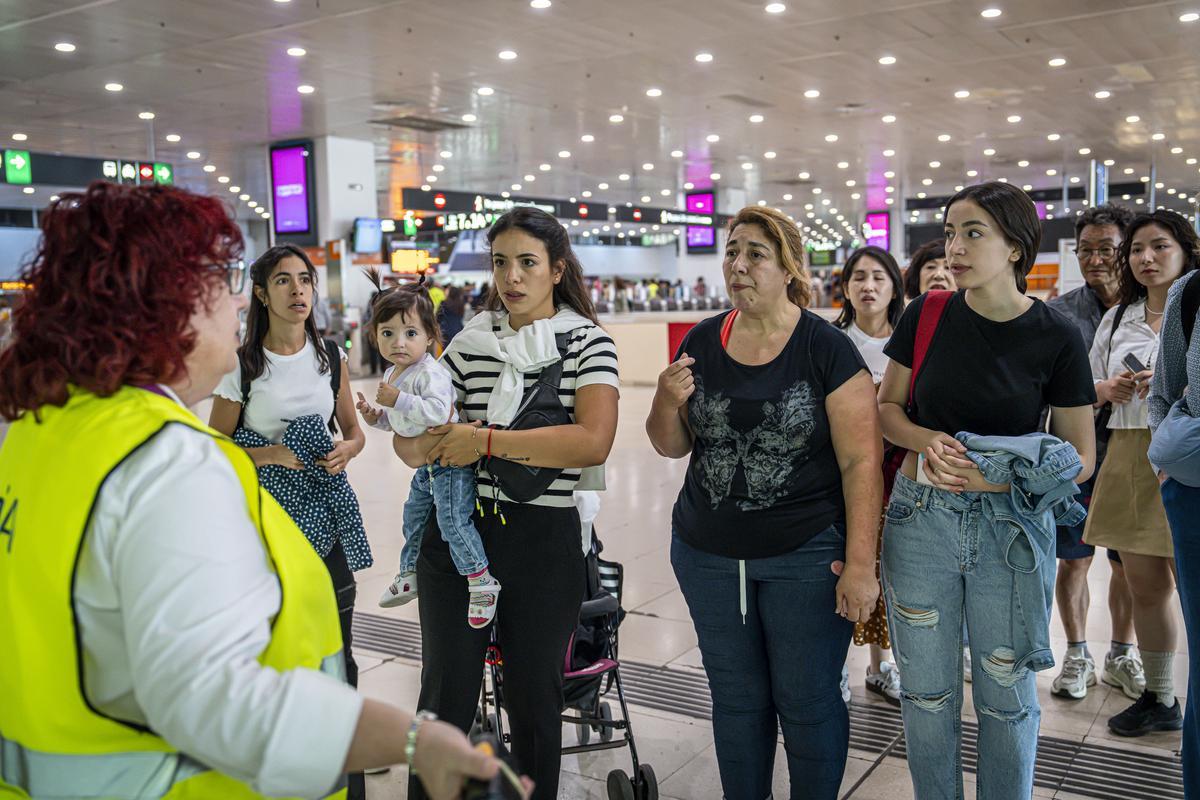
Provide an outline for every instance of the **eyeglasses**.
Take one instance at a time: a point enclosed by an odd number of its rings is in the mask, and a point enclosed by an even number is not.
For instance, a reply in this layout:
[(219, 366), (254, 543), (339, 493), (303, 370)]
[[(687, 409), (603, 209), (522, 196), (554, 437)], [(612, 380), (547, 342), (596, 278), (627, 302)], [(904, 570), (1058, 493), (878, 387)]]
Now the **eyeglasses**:
[(1110, 247), (1102, 247), (1098, 249), (1074, 249), (1073, 252), (1081, 261), (1085, 261), (1097, 255), (1104, 260), (1111, 260), (1117, 253), (1117, 249)]
[(222, 275), (231, 293), (239, 296), (244, 291), (247, 272), (246, 264), (243, 259), (225, 264), (211, 265), (212, 270)]

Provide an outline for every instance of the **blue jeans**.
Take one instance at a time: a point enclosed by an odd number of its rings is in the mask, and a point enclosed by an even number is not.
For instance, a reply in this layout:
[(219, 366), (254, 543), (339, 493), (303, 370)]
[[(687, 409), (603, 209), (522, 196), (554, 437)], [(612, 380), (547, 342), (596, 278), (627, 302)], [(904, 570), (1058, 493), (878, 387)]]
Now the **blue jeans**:
[(964, 613), (972, 658), (974, 703), (979, 723), (977, 794), (978, 800), (1028, 799), (1032, 792), (1040, 714), (1034, 672), (1022, 664), (1013, 649), (1014, 629), (1025, 615), (1039, 610), (1021, 610), (1004, 550), (1012, 536), (997, 522), (985, 517), (979, 493), (956, 494), (918, 484), (900, 474), (896, 480), (887, 513), (882, 546), (882, 566), (892, 644), (901, 674), (902, 708), (910, 773), (918, 799), (963, 798), (961, 751), (962, 661)]
[(1182, 750), (1182, 761), (1185, 797), (1200, 797), (1200, 719), (1196, 716), (1200, 711), (1200, 701), (1193, 697), (1193, 690), (1200, 691), (1200, 489), (1186, 486), (1170, 478), (1160, 488), (1173, 539), (1177, 574), (1177, 586), (1181, 602), (1188, 642), (1189, 660), (1189, 684), (1184, 719)]
[(458, 572), (465, 577), (488, 568), (488, 560), (478, 532), (471, 519), (476, 503), (475, 473), (472, 469), (459, 467), (443, 467), (438, 463), (417, 469), (411, 483), (409, 496), (403, 511), (403, 530), (406, 542), (401, 552), (400, 574), (415, 572), (423, 535), (431, 512), (436, 508), (436, 516), (442, 539), (449, 545), (451, 556)]
[(838, 686), (854, 626), (834, 613), (837, 577), (829, 570), (832, 561), (845, 559), (845, 534), (833, 525), (796, 550), (780, 556), (745, 561), (747, 613), (743, 621), (739, 600), (739, 560), (697, 551), (676, 536), (672, 538), (671, 561), (694, 624), (712, 697), (714, 738), (724, 797), (728, 800), (762, 800), (770, 796), (778, 727), (782, 727), (793, 798), (836, 799), (848, 753), (849, 720)]

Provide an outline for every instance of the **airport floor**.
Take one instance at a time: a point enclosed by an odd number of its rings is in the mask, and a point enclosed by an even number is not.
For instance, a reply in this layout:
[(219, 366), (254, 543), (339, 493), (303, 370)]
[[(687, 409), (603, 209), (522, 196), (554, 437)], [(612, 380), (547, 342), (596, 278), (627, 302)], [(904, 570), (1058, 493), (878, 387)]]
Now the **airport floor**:
[[(668, 558), (670, 511), (684, 474), (685, 461), (672, 462), (655, 455), (644, 435), (643, 422), (654, 392), (650, 387), (624, 387), (621, 394), (619, 431), (607, 466), (608, 487), (596, 525), (608, 558), (625, 564), (625, 608), (629, 612), (620, 630), (621, 661), (666, 668), (667, 674), (702, 677), (701, 660), (685, 604), (675, 582)], [(1073, 785), (1074, 791), (1057, 786), (1035, 786), (1034, 797), (1109, 797), (1124, 772), (1135, 777), (1177, 770), (1178, 733), (1151, 734), (1136, 740), (1120, 739), (1109, 732), (1105, 721), (1131, 703), (1117, 690), (1100, 683), (1081, 701), (1065, 701), (1049, 694), (1056, 668), (1037, 676), (1042, 711), (1041, 736), (1080, 764), (1100, 759), (1102, 778)], [(378, 608), (376, 600), (393, 575), (401, 545), (400, 515), (411, 473), (393, 454), (386, 434), (369, 428), (367, 448), (350, 466), (350, 476), (361, 503), (375, 557), (375, 566), (358, 574), (358, 611), (407, 622), (410, 633), (417, 618), (416, 604), (389, 610)], [(715, 800), (721, 797), (710, 722), (692, 715), (634, 705), (631, 719), (642, 760), (652, 764), (660, 782), (660, 797), (682, 800)], [(913, 796), (906, 761), (894, 755), (852, 748), (841, 792), (842, 798), (902, 800)], [(416, 706), (419, 687), (420, 662), (379, 644), (386, 652), (356, 646), (363, 693), (411, 708)], [(622, 749), (564, 757), (560, 798), (606, 798), (604, 778), (613, 767), (630, 770), (628, 752)], [(1107, 598), (1108, 559), (1097, 557), (1090, 573), (1092, 604), (1087, 633), (1091, 651), (1100, 663), (1110, 640)], [(890, 707), (863, 689), (868, 649), (852, 646), (849, 655), (854, 720), (891, 719)], [(370, 800), (397, 800), (406, 797), (406, 769), (401, 767), (366, 780)], [(774, 797), (789, 797), (786, 764), (781, 744), (776, 761)], [(1186, 692), (1186, 646), (1180, 617), (1180, 654), (1175, 661), (1177, 694)], [(1057, 613), (1051, 627), (1052, 646), (1060, 659), (1067, 643)], [(975, 721), (967, 684), (963, 715), (968, 722)], [(354, 389), (373, 392), (373, 380), (355, 380)], [(574, 726), (564, 726), (564, 743), (575, 743)], [(973, 775), (966, 775), (966, 797), (975, 797)], [(1165, 786), (1148, 796), (1173, 796), (1173, 791)], [(1122, 797), (1139, 797), (1138, 791), (1122, 791)]]

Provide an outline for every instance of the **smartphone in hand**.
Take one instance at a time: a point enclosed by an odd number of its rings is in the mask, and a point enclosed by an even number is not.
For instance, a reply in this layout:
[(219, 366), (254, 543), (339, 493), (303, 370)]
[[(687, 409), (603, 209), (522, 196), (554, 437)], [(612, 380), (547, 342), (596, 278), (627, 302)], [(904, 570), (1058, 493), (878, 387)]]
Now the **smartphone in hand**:
[(1122, 360), (1122, 364), (1135, 375), (1148, 369), (1138, 358), (1135, 354), (1129, 352)]

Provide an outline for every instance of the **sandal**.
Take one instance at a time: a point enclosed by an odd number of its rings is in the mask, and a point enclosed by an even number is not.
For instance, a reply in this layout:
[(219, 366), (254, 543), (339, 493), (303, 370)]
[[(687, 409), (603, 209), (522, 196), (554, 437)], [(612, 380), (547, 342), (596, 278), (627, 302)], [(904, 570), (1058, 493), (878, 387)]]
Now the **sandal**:
[(398, 574), (384, 590), (378, 602), (379, 607), (388, 608), (404, 605), (417, 597), (417, 577), (415, 572), (406, 574)]
[(495, 617), (499, 592), (502, 586), (493, 579), (490, 583), (474, 585), (469, 585), (468, 622), (471, 627), (477, 629), (483, 628), (490, 624)]

